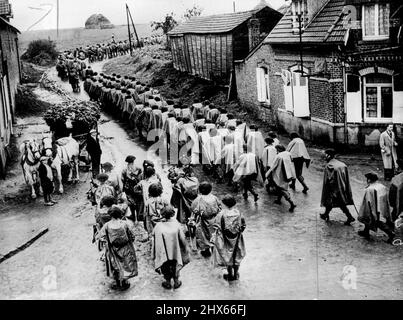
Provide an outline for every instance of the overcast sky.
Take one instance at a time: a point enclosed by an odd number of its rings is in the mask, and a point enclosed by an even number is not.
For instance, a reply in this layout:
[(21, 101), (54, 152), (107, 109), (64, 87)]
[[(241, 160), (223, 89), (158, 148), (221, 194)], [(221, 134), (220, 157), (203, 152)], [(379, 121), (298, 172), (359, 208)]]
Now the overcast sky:
[[(149, 23), (150, 21), (159, 20), (164, 17), (166, 13), (173, 12), (179, 20), (186, 8), (190, 8), (195, 4), (203, 8), (203, 15), (233, 12), (233, 0), (59, 0), (60, 4), (60, 28), (71, 28), (84, 27), (85, 21), (91, 14), (98, 13), (103, 13), (114, 25), (126, 24), (125, 3), (129, 5), (135, 23)], [(56, 6), (57, 0), (9, 0), (12, 4), (14, 14), (14, 18), (11, 22), (23, 32), (33, 25), (44, 16), (51, 7), (48, 3), (53, 5), (53, 9), (47, 17), (33, 28), (33, 30), (44, 29), (56, 29)], [(253, 9), (261, 0), (235, 0), (236, 8), (237, 11), (244, 11)], [(285, 3), (285, 0), (265, 0), (268, 4), (277, 9), (280, 6)]]

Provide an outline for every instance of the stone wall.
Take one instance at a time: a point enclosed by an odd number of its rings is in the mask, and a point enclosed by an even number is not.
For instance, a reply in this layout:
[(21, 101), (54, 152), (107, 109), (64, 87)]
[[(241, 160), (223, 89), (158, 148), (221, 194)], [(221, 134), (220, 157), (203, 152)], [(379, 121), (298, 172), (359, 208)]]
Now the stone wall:
[(275, 80), (275, 76), (270, 71), (274, 62), (272, 49), (268, 46), (264, 45), (257, 50), (255, 54), (251, 55), (249, 59), (244, 63), (235, 63), (235, 69), (238, 98), (241, 104), (250, 112), (266, 122), (273, 125), (276, 123), (276, 111), (273, 107), (273, 102), (269, 105), (258, 101), (256, 70), (257, 66), (266, 66), (269, 70), (270, 83)]

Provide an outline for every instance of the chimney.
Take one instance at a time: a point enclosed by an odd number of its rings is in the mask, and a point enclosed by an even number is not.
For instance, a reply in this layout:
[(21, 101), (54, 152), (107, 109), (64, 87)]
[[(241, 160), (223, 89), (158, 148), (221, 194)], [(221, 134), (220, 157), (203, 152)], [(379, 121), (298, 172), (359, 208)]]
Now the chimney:
[(254, 13), (248, 23), (249, 37), (249, 51), (252, 51), (260, 42), (260, 21), (256, 16)]

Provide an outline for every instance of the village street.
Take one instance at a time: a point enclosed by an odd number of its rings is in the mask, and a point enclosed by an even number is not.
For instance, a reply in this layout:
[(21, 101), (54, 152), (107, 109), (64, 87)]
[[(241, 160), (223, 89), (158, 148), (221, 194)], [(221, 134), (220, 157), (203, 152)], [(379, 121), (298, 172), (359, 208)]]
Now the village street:
[[(153, 270), (149, 244), (138, 241), (144, 236), (139, 225), (136, 246), (139, 265), (139, 276), (131, 280), (132, 287), (126, 292), (117, 292), (110, 289), (111, 280), (107, 278), (96, 245), (91, 243), (94, 212), (86, 197), (90, 180), (88, 173), (82, 172), (80, 184), (67, 187), (64, 195), (57, 197), (59, 203), (52, 208), (44, 207), (41, 199), (34, 202), (11, 201), (0, 205), (0, 246), (2, 255), (19, 245), (33, 233), (43, 228), (49, 228), (48, 232), (31, 246), (0, 264), (0, 299), (207, 299), (398, 299), (402, 297), (403, 277), (402, 262), (403, 250), (384, 243), (386, 237), (380, 232), (371, 243), (357, 236), (357, 232), (362, 226), (357, 221), (350, 227), (343, 226), (345, 218), (339, 209), (331, 213), (331, 221), (327, 224), (318, 218), (323, 209), (319, 207), (322, 186), (323, 164), (318, 150), (310, 150), (314, 159), (312, 165), (306, 172), (306, 181), (311, 188), (307, 195), (302, 194), (300, 185), (292, 195), (297, 205), (296, 213), (289, 213), (287, 204), (280, 206), (273, 204), (275, 198), (267, 195), (263, 189), (259, 189), (260, 199), (256, 204), (251, 199), (244, 201), (240, 193), (236, 199), (246, 218), (247, 227), (244, 233), (247, 255), (240, 268), (241, 280), (230, 284), (222, 279), (222, 271), (213, 269), (209, 260), (194, 254), (191, 263), (181, 271), (183, 286), (174, 292), (161, 288), (161, 277)], [(147, 158), (153, 160), (165, 186), (171, 186), (167, 178), (167, 168), (161, 168), (156, 157), (147, 153), (142, 145), (124, 125), (104, 114), (100, 126), (103, 161), (114, 162), (119, 169), (123, 166), (125, 157), (129, 154), (136, 155), (138, 166)], [(367, 161), (357, 161), (353, 158), (345, 160), (350, 166), (351, 180), (355, 201), (359, 209), (365, 183), (362, 174), (374, 168), (375, 162)], [(26, 123), (43, 122), (26, 128), (22, 137), (30, 132), (39, 134), (46, 129), (42, 118), (18, 120)], [(349, 287), (343, 279), (343, 270), (347, 265), (356, 269), (356, 278)], [(214, 184), (213, 193), (220, 198), (230, 191), (226, 186)], [(71, 86), (56, 79), (55, 69), (49, 75), (67, 91), (71, 93)], [(93, 68), (101, 72), (102, 64), (94, 64)], [(87, 94), (82, 91), (78, 98), (88, 99)], [(197, 170), (199, 181), (207, 179)], [(21, 173), (16, 185), (24, 183)], [(354, 208), (349, 208), (355, 217)]]

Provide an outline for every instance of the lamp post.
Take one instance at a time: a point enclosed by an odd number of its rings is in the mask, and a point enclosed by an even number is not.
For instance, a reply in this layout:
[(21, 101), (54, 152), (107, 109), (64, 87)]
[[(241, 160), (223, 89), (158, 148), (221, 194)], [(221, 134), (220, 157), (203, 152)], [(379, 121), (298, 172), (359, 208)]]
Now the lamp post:
[(302, 76), (304, 75), (303, 62), (303, 46), (302, 37), (303, 27), (302, 22), (303, 24), (304, 8), (303, 1), (299, 1), (297, 5), (296, 3), (295, 10), (295, 12), (297, 16), (297, 19), (299, 31), (300, 51), (300, 59), (301, 69), (300, 71)]

